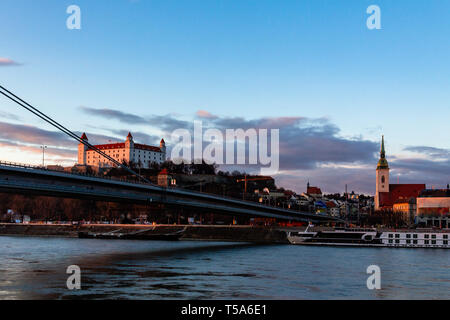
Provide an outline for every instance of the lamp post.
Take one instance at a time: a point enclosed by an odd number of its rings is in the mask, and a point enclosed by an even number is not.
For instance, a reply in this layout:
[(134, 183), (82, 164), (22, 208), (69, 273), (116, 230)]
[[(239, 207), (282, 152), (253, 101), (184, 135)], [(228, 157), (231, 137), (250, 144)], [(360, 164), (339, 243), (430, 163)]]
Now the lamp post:
[(44, 145), (43, 144), (40, 148), (43, 150), (42, 165), (44, 168), (45, 166), (45, 149), (48, 147)]

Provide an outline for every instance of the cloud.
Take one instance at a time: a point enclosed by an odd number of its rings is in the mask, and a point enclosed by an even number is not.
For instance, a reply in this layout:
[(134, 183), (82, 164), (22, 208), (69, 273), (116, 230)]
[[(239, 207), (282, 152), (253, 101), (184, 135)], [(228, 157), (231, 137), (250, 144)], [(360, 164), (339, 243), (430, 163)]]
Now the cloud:
[[(98, 134), (94, 133), (86, 132), (86, 134), (88, 138), (88, 142), (94, 145), (102, 144), (106, 144), (116, 142), (121, 142), (125, 140), (125, 139), (107, 135)], [(73, 132), (79, 136), (80, 136), (84, 133), (83, 132), (75, 131), (77, 132)], [(73, 141), (78, 144), (75, 140)]]
[(100, 117), (106, 119), (115, 119), (123, 123), (128, 124), (146, 124), (157, 127), (165, 132), (170, 133), (179, 128), (188, 128), (193, 123), (177, 119), (170, 115), (156, 115), (145, 117), (129, 113), (125, 113), (121, 111), (107, 108), (102, 109), (98, 109), (86, 107), (80, 107), (82, 111), (88, 114)]
[[(132, 131), (133, 139), (135, 142), (140, 143), (153, 145), (157, 144), (158, 146), (161, 139), (162, 138), (154, 135), (150, 135), (139, 131)], [(122, 137), (124, 137), (120, 140), (125, 140), (127, 135), (128, 135), (129, 130), (115, 130), (113, 129), (110, 131)]]
[[(20, 152), (26, 152), (31, 153), (42, 154), (42, 149), (40, 146), (26, 145), (18, 143), (14, 143), (7, 141), (0, 140), (0, 148), (10, 148), (18, 150)], [(77, 152), (76, 150), (63, 148), (47, 147), (45, 150), (45, 156), (53, 156), (60, 157), (72, 160), (76, 160)]]
[(425, 178), (429, 174), (431, 174), (439, 176), (444, 179), (450, 180), (450, 156), (446, 160), (434, 160), (413, 158), (401, 159), (395, 160), (390, 162), (390, 167), (400, 174), (403, 175), (424, 175)]
[(6, 119), (12, 120), (16, 120), (16, 121), (20, 120), (20, 117), (17, 116), (13, 114), (6, 112), (0, 111), (0, 117)]
[(207, 111), (203, 110), (199, 110), (196, 112), (196, 116), (199, 118), (210, 119), (215, 119), (218, 117), (214, 115)]
[(378, 143), (360, 138), (348, 139), (339, 136), (340, 129), (326, 119), (322, 118), (317, 119), (313, 119), (302, 117), (283, 117), (265, 118), (250, 120), (238, 117), (232, 118), (218, 118), (211, 121), (218, 128), (223, 130), (240, 128), (245, 129), (253, 128), (258, 129), (279, 129), (280, 137), (280, 170), (297, 169), (312, 169), (321, 164), (334, 163), (363, 163), (376, 161), (375, 155), (378, 148)]
[(180, 120), (170, 115), (166, 115), (162, 116), (155, 115), (147, 118), (147, 123), (152, 126), (155, 127), (159, 128), (167, 134), (165, 135), (170, 135), (171, 133), (177, 129), (189, 129), (193, 127), (193, 122), (189, 121)]
[(96, 116), (108, 119), (114, 119), (129, 124), (139, 124), (146, 123), (146, 120), (142, 117), (135, 115), (116, 110), (105, 108), (101, 109), (97, 109), (84, 106), (80, 107), (85, 113)]
[(21, 64), (17, 62), (7, 58), (4, 58), (0, 57), (0, 67), (5, 66), (20, 66)]
[(443, 158), (449, 158), (450, 156), (450, 149), (445, 149), (432, 147), (422, 146), (409, 146), (403, 149), (406, 151), (409, 151), (424, 154), (429, 155), (433, 157)]
[(69, 146), (76, 147), (76, 141), (71, 139), (67, 136), (61, 132), (51, 131), (28, 125), (10, 124), (11, 123), (0, 122), (0, 139), (6, 140), (12, 142), (19, 142), (40, 145), (48, 145), (65, 147)]

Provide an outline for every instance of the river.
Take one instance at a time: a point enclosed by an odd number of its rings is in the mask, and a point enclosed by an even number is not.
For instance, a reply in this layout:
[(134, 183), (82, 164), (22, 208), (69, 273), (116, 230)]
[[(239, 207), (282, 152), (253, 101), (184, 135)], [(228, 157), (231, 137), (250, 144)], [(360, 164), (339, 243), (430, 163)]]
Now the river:
[[(440, 249), (347, 248), (295, 246), (291, 245), (263, 245), (242, 243), (187, 241), (178, 242), (102, 240), (44, 237), (6, 237), (0, 237), (0, 299), (439, 299), (450, 299), (450, 250)], [(67, 277), (66, 270), (69, 265), (78, 265), (81, 270), (81, 290), (68, 290), (66, 286)], [(381, 272), (381, 290), (368, 290), (366, 283), (369, 276), (366, 272), (368, 265), (379, 265)]]

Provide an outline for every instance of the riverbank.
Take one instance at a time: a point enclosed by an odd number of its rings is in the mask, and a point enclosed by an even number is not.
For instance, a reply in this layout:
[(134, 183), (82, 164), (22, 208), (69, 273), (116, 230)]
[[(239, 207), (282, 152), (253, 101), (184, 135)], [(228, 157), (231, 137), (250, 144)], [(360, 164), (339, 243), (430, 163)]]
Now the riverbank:
[(244, 226), (200, 225), (102, 225), (98, 224), (86, 225), (58, 225), (36, 224), (0, 224), (0, 235), (17, 236), (37, 236), (66, 237), (77, 238), (79, 232), (105, 233), (114, 231), (122, 233), (129, 233), (138, 231), (142, 231), (142, 234), (158, 234), (169, 233), (184, 230), (181, 240), (197, 240), (220, 241), (252, 242), (265, 243), (288, 243), (285, 232), (271, 227)]

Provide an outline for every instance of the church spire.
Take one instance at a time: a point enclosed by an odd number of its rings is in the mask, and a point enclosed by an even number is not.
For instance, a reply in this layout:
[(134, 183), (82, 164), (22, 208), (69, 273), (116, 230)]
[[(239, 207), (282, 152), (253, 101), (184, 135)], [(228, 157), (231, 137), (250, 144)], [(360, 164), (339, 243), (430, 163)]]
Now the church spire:
[(380, 158), (377, 167), (377, 169), (387, 169), (389, 168), (388, 163), (386, 159), (385, 151), (384, 136), (383, 134), (382, 139), (381, 145)]

